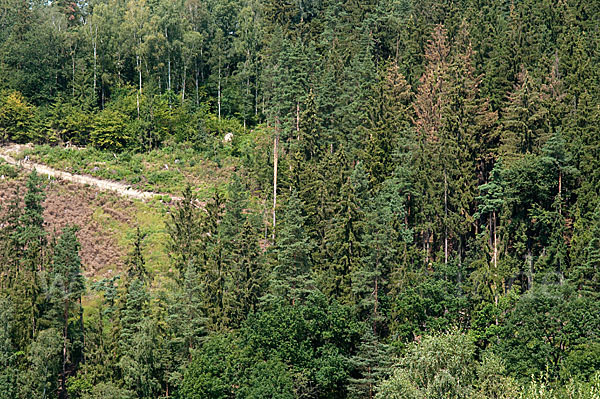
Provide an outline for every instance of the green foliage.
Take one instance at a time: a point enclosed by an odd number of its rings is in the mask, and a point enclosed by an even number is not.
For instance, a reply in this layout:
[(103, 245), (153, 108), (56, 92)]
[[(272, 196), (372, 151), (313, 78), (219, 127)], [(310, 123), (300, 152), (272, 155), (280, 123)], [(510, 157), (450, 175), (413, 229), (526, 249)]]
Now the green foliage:
[(44, 146), (37, 146), (31, 150), (27, 150), (23, 153), (33, 160), (62, 170), (66, 170), (72, 173), (85, 174), (105, 179), (121, 181), (128, 183), (135, 189), (173, 194), (179, 196), (187, 185), (195, 185), (195, 193), (203, 199), (210, 197), (215, 188), (221, 189), (225, 184), (229, 174), (226, 170), (219, 170), (216, 163), (206, 159), (204, 155), (193, 149), (191, 143), (181, 143), (144, 153), (138, 153), (127, 151), (117, 153), (107, 150), (101, 150), (93, 147), (77, 148), (71, 148)]
[(474, 367), (476, 363), (475, 358), (475, 347), (468, 336), (458, 333), (449, 333), (444, 335), (423, 337), (421, 342), (410, 345), (390, 378), (382, 383), (378, 390), (377, 398), (418, 398), (422, 397), (435, 398), (468, 398), (471, 394), (475, 378)]
[(34, 139), (33, 133), (33, 124), (35, 108), (27, 102), (21, 93), (15, 91), (9, 92), (4, 91), (0, 93), (0, 142), (14, 141), (15, 142), (26, 142)]
[(15, 167), (11, 165), (10, 165), (3, 160), (0, 159), (0, 176), (4, 176), (5, 180), (7, 177), (8, 179), (17, 177), (17, 171)]
[(115, 110), (105, 109), (96, 116), (92, 126), (92, 130), (90, 136), (90, 142), (99, 149), (120, 150), (127, 147), (132, 139), (128, 132), (127, 125), (128, 119), (127, 115)]
[[(433, 0), (309, 1), (98, 0), (91, 2), (3, 0), (0, 4), (0, 143), (44, 142), (13, 157), (73, 172), (126, 183), (136, 189), (162, 193), (148, 203), (134, 202), (138, 231), (98, 207), (92, 218), (123, 245), (134, 244), (120, 276), (92, 276), (87, 288), (82, 273), (96, 273), (81, 262), (75, 229), (53, 233), (44, 219), (44, 188), (36, 172), (29, 177), (25, 197), (9, 188), (21, 185), (20, 169), (0, 164), (0, 361), (0, 397), (65, 397), (366, 398), (381, 397), (530, 398), (597, 397), (599, 358), (600, 146), (598, 23), (600, 11), (595, 2)], [(273, 187), (275, 154), (278, 160), (277, 187)]]
[(271, 278), (271, 289), (278, 298), (288, 298), (293, 301), (297, 298), (302, 298), (311, 288), (310, 276), (312, 265), (311, 253), (314, 245), (308, 236), (306, 229), (306, 217), (302, 215), (303, 205), (295, 190), (287, 201), (278, 224), (278, 230), (276, 234), (276, 247), (277, 263), (273, 270), (273, 274)]
[(59, 372), (61, 363), (61, 357), (62, 337), (58, 330), (52, 328), (41, 331), (31, 345), (27, 356), (28, 366), (27, 371), (19, 375), (20, 392), (23, 397), (38, 397), (43, 399), (48, 398), (55, 397), (58, 391), (57, 376)]
[[(541, 285), (522, 295), (512, 312), (507, 317), (506, 323), (499, 334), (494, 350), (506, 361), (507, 369), (517, 377), (525, 380), (545, 369), (551, 378), (556, 378), (563, 367), (564, 359), (569, 359), (569, 372), (576, 375), (582, 372), (588, 376), (590, 372), (588, 361), (594, 362), (594, 355), (590, 353), (591, 358), (579, 357), (580, 345), (591, 345), (598, 340), (597, 332), (600, 321), (598, 305), (592, 298), (576, 294), (571, 286), (545, 286)], [(578, 365), (573, 364), (578, 358), (582, 362)], [(577, 351), (571, 355), (572, 350)]]
[(117, 386), (112, 383), (107, 383), (101, 382), (94, 386), (90, 393), (85, 394), (80, 398), (85, 399), (127, 399), (134, 398), (134, 396), (131, 392)]
[[(259, 312), (251, 316), (241, 330), (242, 338), (251, 352), (264, 361), (271, 359), (279, 359), (290, 367), (295, 380), (296, 391), (312, 396), (325, 397), (338, 397), (345, 392), (351, 369), (351, 365), (348, 356), (358, 346), (360, 326), (351, 313), (351, 309), (334, 301), (329, 302), (325, 296), (318, 292), (312, 292), (306, 299), (292, 304), (285, 302), (271, 305), (272, 309)], [(313, 394), (308, 393), (315, 389)]]

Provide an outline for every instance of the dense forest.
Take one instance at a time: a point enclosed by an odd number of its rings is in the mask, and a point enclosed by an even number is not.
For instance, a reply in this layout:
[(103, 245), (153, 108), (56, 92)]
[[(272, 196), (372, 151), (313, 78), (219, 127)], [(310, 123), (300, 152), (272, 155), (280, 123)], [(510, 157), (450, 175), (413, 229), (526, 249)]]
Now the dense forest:
[(112, 278), (85, 279), (76, 226), (53, 232), (46, 229), (43, 214), (46, 179), (32, 172), (23, 191), (0, 209), (0, 398), (465, 398), (600, 398), (600, 2), (579, 0), (92, 0), (86, 1), (0, 0), (0, 143), (28, 143), (95, 148), (113, 155), (147, 153), (177, 144), (218, 163), (227, 157), (236, 163), (226, 186), (200, 201), (191, 185), (169, 209), (167, 228), (171, 275), (158, 277), (144, 266), (145, 231), (138, 229), (122, 271)]

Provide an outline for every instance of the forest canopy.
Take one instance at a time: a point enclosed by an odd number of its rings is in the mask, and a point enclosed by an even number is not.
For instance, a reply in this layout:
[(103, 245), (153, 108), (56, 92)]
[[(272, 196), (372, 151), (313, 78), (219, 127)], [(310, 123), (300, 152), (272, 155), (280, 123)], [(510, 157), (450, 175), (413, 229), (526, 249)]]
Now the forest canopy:
[[(145, 264), (145, 229), (136, 228), (122, 272), (110, 278), (85, 279), (77, 225), (49, 232), (44, 220), (45, 179), (33, 171), (24, 189), (0, 207), (0, 398), (492, 398), (597, 398), (600, 390), (600, 6), (595, 1), (569, 0), (480, 1), (476, 0), (130, 0), (50, 1), (0, 0), (0, 142), (83, 147), (117, 158), (183, 148), (218, 165), (233, 165), (227, 184), (199, 201), (197, 187), (188, 186), (167, 213), (169, 276), (159, 276)], [(14, 179), (17, 173), (0, 163), (1, 178)]]

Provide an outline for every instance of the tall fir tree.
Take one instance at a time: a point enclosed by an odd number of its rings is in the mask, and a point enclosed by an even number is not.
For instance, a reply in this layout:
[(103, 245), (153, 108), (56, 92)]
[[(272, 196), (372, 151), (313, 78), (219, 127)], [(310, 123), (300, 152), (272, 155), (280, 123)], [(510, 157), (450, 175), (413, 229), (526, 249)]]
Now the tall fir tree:
[(292, 302), (302, 298), (313, 288), (311, 280), (312, 268), (312, 252), (314, 248), (314, 244), (308, 234), (306, 223), (307, 217), (303, 215), (304, 206), (295, 189), (288, 199), (282, 213), (282, 217), (277, 236), (276, 247), (276, 262), (271, 279), (271, 290), (276, 297), (284, 298)]
[(50, 293), (58, 314), (57, 319), (62, 321), (62, 369), (60, 379), (62, 397), (66, 397), (67, 368), (75, 367), (80, 360), (83, 350), (82, 346), (83, 326), (83, 309), (80, 301), (85, 291), (85, 285), (79, 253), (80, 245), (76, 235), (77, 227), (71, 226), (63, 230), (54, 249), (50, 279), (51, 288)]

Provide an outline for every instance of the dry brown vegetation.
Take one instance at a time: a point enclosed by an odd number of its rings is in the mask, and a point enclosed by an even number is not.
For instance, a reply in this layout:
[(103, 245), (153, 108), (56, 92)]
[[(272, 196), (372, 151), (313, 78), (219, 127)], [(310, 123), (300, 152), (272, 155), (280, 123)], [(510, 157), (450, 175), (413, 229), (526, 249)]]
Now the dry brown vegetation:
[[(62, 181), (49, 180), (46, 186), (46, 199), (44, 203), (44, 217), (46, 225), (46, 229), (51, 236), (57, 235), (65, 226), (74, 224), (78, 225), (80, 229), (77, 234), (81, 244), (80, 252), (86, 277), (100, 277), (110, 275), (122, 269), (126, 253), (124, 246), (119, 244), (114, 236), (106, 233), (106, 227), (101, 225), (94, 217), (94, 212), (99, 208), (112, 219), (123, 224), (130, 224), (131, 216), (123, 210), (133, 205), (130, 201), (117, 197), (113, 194), (98, 191), (90, 187), (69, 183)], [(22, 175), (16, 179), (0, 180), (0, 204), (3, 209), (18, 193), (22, 197), (26, 190), (26, 176)]]

